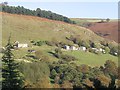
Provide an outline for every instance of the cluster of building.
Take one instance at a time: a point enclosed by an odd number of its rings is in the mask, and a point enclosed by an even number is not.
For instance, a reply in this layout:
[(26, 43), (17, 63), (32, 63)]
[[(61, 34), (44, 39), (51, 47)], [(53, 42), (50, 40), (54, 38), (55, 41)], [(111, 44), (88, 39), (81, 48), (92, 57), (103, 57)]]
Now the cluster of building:
[(106, 53), (104, 49), (100, 48), (99, 49), (97, 48), (90, 48), (96, 52), (101, 52), (105, 54)]
[(65, 45), (64, 48), (64, 49), (69, 50), (83, 50), (83, 51), (87, 50), (87, 48), (83, 46), (80, 47), (72, 46)]
[[(64, 48), (66, 50), (76, 50), (87, 51), (87, 48), (83, 46), (78, 47), (74, 46), (65, 45)], [(96, 52), (100, 52), (105, 53), (105, 50), (101, 48), (97, 49), (99, 48), (90, 48)]]
[[(64, 48), (66, 50), (75, 50), (88, 51), (88, 49), (84, 46), (80, 46), (80, 47), (73, 45), (74, 46), (65, 45)], [(28, 44), (26, 43), (20, 43), (17, 41), (15, 41), (13, 47), (16, 48), (27, 48), (28, 46)], [(106, 53), (104, 49), (100, 48), (99, 49), (97, 48), (89, 48), (91, 49), (95, 52), (101, 52), (105, 54)], [(6, 49), (3, 47), (1, 49), (0, 47), (0, 52), (1, 52)], [(28, 50), (28, 52), (31, 52), (29, 53), (34, 52), (35, 52), (35, 50)], [(119, 54), (116, 52), (114, 52), (114, 55), (117, 56)]]
[[(73, 46), (65, 45), (64, 48), (66, 50), (78, 50), (85, 51), (89, 51), (89, 49), (91, 49), (95, 52), (97, 53), (98, 52), (102, 52), (104, 55), (106, 52), (104, 49), (100, 48), (91, 48), (87, 49), (87, 48), (83, 46), (77, 47), (79, 46)], [(118, 56), (118, 52), (116, 52), (112, 53), (116, 56)]]
[[(24, 43), (25, 44), (21, 43), (17, 42), (19, 41), (15, 41), (13, 47), (16, 48), (27, 48), (28, 46), (28, 44)], [(0, 52), (3, 52), (5, 49), (5, 47), (0, 47)], [(13, 50), (12, 48), (11, 50)]]
[[(15, 47), (13, 48), (27, 48), (28, 46), (28, 44), (24, 43), (20, 43), (17, 41), (15, 41), (13, 46)], [(36, 51), (32, 49), (29, 49), (28, 52), (30, 53), (34, 53)]]

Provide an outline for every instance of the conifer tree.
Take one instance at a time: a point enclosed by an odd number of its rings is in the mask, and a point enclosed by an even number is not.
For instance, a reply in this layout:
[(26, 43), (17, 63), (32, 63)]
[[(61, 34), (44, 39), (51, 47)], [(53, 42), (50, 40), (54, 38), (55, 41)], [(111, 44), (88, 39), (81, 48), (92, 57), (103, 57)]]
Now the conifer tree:
[(12, 54), (11, 49), (12, 46), (10, 42), (10, 36), (7, 44), (5, 48), (6, 48), (3, 54), (2, 61), (2, 90), (9, 90), (13, 89), (17, 90), (21, 90), (23, 85), (23, 80), (21, 75), (18, 69), (19, 65), (14, 59), (14, 55)]

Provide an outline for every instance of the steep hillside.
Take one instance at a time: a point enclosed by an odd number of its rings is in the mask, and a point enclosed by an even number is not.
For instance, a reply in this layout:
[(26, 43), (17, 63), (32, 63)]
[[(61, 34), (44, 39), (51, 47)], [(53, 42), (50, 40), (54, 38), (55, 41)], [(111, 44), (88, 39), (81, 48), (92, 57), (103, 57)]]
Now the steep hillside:
[(104, 40), (103, 38), (97, 35), (93, 32), (91, 30), (87, 29), (86, 28), (71, 24), (65, 23), (60, 21), (56, 21), (43, 18), (36, 17), (32, 16), (20, 15), (4, 13), (1, 12), (0, 15), (2, 15), (2, 44), (5, 45), (9, 35), (12, 34), (12, 41), (18, 41), (22, 43), (29, 43), (31, 39), (32, 40), (49, 40), (47, 41), (55, 40), (62, 41), (66, 42), (66, 37), (70, 37), (70, 35), (75, 35), (79, 37), (83, 40), (91, 40), (95, 42), (98, 42)]
[(120, 42), (120, 41), (118, 41), (118, 32), (119, 34), (118, 27), (118, 22), (109, 22), (107, 23), (96, 23), (93, 25), (89, 27), (88, 28), (96, 33), (101, 36), (108, 39), (116, 41), (116, 42)]
[[(67, 88), (71, 88), (75, 87), (80, 88), (88, 88), (89, 83), (90, 83), (90, 87), (93, 86), (97, 86), (96, 81), (98, 77), (97, 75), (102, 76), (104, 77), (99, 77), (106, 80), (106, 77), (109, 82), (103, 82), (103, 80), (98, 80), (101, 81), (104, 85), (104, 83), (108, 85), (107, 88), (110, 84), (110, 80), (112, 80), (109, 74), (115, 77), (112, 77), (118, 79), (117, 73), (118, 57), (114, 55), (110, 54), (109, 55), (110, 50), (112, 47), (112, 52), (116, 52), (116, 47), (113, 48), (112, 44), (107, 43), (112, 41), (104, 42), (105, 39), (99, 36), (92, 31), (86, 28), (78, 26), (79, 25), (69, 24), (64, 22), (51, 20), (32, 16), (20, 15), (4, 13), (0, 13), (1, 16), (2, 14), (2, 42), (3, 46), (6, 45), (8, 38), (11, 32), (11, 42), (18, 41), (21, 43), (28, 43), (28, 47), (19, 48), (14, 48), (11, 52), (13, 53), (15, 61), (19, 63), (19, 69), (21, 74), (24, 78), (24, 82), (23, 87), (27, 88), (25, 89), (32, 88)], [(86, 48), (88, 45), (88, 50), (82, 50), (84, 49), (78, 50), (72, 49), (66, 50), (68, 49), (63, 49), (62, 44), (64, 43), (64, 46), (68, 46), (64, 42), (69, 42), (73, 41), (71, 47), (76, 47), (77, 44), (73, 44), (74, 40), (80, 44), (84, 44), (80, 46)], [(93, 51), (92, 48), (98, 46), (95, 44), (99, 44), (100, 41), (103, 41), (100, 48), (105, 48), (106, 53)], [(56, 44), (52, 45), (48, 44), (47, 40), (48, 41), (57, 41), (63, 41), (61, 42), (60, 42), (61, 46)], [(4, 53), (6, 56), (8, 56), (4, 50), (1, 50), (2, 53), (0, 53), (1, 57)], [(89, 42), (90, 46), (87, 44), (89, 39), (93, 42)], [(40, 42), (35, 45), (36, 41)], [(38, 45), (42, 42), (44, 44), (40, 45)], [(5, 59), (1, 61), (7, 60), (4, 56)], [(111, 48), (109, 48), (108, 46), (109, 44)], [(66, 82), (66, 81), (70, 81), (71, 82)], [(55, 42), (51, 42), (52, 44)], [(76, 36), (76, 38), (73, 37)], [(60, 46), (61, 48), (58, 47)], [(45, 83), (40, 83), (43, 82)]]
[(71, 20), (75, 21), (77, 24), (78, 25), (86, 27), (94, 32), (100, 36), (102, 36), (102, 37), (107, 39), (116, 41), (116, 42), (120, 42), (120, 41), (118, 41), (118, 33), (120, 33), (118, 29), (118, 20), (114, 19), (112, 19), (108, 22), (106, 22), (105, 18), (104, 21), (104, 23), (97, 23), (102, 21), (100, 20), (103, 20), (103, 19), (91, 19), (87, 18), (89, 19), (85, 18), (71, 18)]

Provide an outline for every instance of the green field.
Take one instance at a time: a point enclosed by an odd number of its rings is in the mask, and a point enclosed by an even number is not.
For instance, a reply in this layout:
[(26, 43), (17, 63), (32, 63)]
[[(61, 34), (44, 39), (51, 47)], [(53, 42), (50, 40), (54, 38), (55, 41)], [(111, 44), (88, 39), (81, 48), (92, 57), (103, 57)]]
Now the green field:
[[(100, 22), (102, 19), (92, 18), (94, 19), (90, 18), (71, 18), (71, 20), (75, 21), (77, 25), (80, 25), (81, 26), (86, 23), (93, 23)], [(119, 20), (115, 19), (110, 19), (109, 23), (110, 22), (117, 22)], [(102, 20), (106, 21), (106, 19), (104, 19)]]
[[(75, 61), (72, 61), (79, 65), (82, 64), (86, 64), (93, 67), (94, 66), (99, 66), (104, 65), (105, 61), (107, 60), (111, 60), (115, 62), (117, 65), (118, 63), (118, 57), (108, 54), (102, 54), (98, 55), (93, 53), (81, 51), (63, 51), (64, 54), (67, 54), (75, 57), (79, 60)], [(59, 60), (48, 52), (52, 52), (54, 51), (56, 47), (46, 46), (48, 45), (44, 45), (39, 47), (37, 46), (33, 46), (35, 47), (31, 48), (37, 51), (40, 51), (38, 50), (42, 51), (45, 56), (49, 57), (49, 62), (57, 61)], [(30, 46), (29, 48), (25, 48), (25, 49), (22, 48), (18, 50), (14, 50), (13, 52), (15, 56), (16, 59), (23, 59), (23, 57), (24, 57), (29, 53), (26, 51), (30, 49)], [(30, 60), (29, 58), (28, 60)]]
[(67, 51), (63, 53), (74, 56), (79, 60), (75, 63), (80, 64), (86, 64), (92, 66), (100, 66), (104, 64), (106, 60), (111, 60), (115, 62), (117, 65), (118, 63), (118, 57), (108, 54), (102, 54), (98, 55), (93, 53), (81, 51)]

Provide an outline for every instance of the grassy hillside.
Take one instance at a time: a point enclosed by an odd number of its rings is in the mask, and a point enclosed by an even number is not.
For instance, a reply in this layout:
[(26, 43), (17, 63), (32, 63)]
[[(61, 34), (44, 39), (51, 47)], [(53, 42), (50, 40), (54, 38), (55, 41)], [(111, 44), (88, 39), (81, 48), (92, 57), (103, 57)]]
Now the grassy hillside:
[[(97, 53), (96, 54), (92, 52), (79, 50), (78, 51), (66, 50), (60, 48), (59, 45), (56, 44), (52, 41), (60, 41), (61, 45), (65, 42), (70, 42), (70, 40), (75, 39), (72, 37), (76, 36), (78, 38), (74, 38), (81, 40), (86, 41), (90, 40), (94, 42), (94, 44), (92, 43), (94, 47), (98, 44), (103, 45), (98, 42), (103, 41), (105, 41), (105, 39), (99, 36), (90, 30), (80, 26), (66, 23), (58, 21), (50, 20), (43, 18), (36, 17), (32, 16), (19, 15), (13, 14), (4, 13), (0, 13), (1, 16), (2, 14), (2, 42), (3, 46), (6, 45), (8, 38), (11, 32), (11, 42), (19, 41), (21, 43), (27, 43), (29, 47), (21, 48), (17, 48), (11, 49), (14, 56), (14, 58), (19, 64), (20, 65), (18, 69), (19, 69), (25, 79), (24, 82), (25, 82), (23, 86), (26, 88), (67, 88), (74, 87), (85, 88), (90, 82), (90, 88), (91, 86), (95, 86), (97, 85), (95, 81), (100, 75), (103, 80), (98, 80), (104, 84), (105, 83), (106, 83), (106, 78), (110, 79), (107, 83), (107, 85), (109, 85), (111, 80), (112, 80), (109, 74), (115, 77), (119, 77), (117, 75), (117, 71), (118, 57), (109, 54)], [(40, 44), (36, 44), (36, 42), (42, 43), (44, 44), (38, 45)], [(82, 43), (87, 45), (88, 42), (82, 42)], [(104, 45), (107, 45), (109, 43), (103, 42)], [(71, 40), (72, 45), (78, 45), (73, 43)], [(0, 53), (0, 57), (1, 56), (5, 53)], [(50, 45), (51, 42), (54, 45)], [(35, 52), (31, 52), (32, 49)], [(112, 60), (114, 62), (112, 62), (108, 60)], [(99, 67), (99, 66), (103, 66), (104, 67)], [(110, 44), (112, 48), (112, 44)], [(94, 81), (89, 81), (92, 80)], [(40, 83), (43, 82), (45, 83)]]
[[(105, 65), (103, 64), (107, 61), (105, 60), (111, 60), (115, 62), (117, 65), (118, 63), (118, 57), (108, 54), (98, 54), (98, 55), (93, 53), (81, 51), (63, 51), (63, 53), (69, 55), (73, 56), (79, 60), (75, 61), (71, 61), (71, 62), (75, 62), (77, 65), (86, 64), (93, 67), (96, 66), (100, 66)], [(51, 54), (48, 52), (52, 52), (54, 51), (56, 47), (49, 46), (45, 45), (39, 47), (37, 46), (35, 46), (31, 49), (37, 50), (35, 51), (39, 51), (39, 50), (43, 52), (44, 56), (45, 56), (49, 59), (45, 60), (48, 62), (58, 61), (59, 59), (55, 57)], [(21, 49), (13, 51), (14, 54), (16, 59), (19, 60), (21, 59), (22, 60), (34, 61), (34, 59), (30, 59), (30, 58), (23, 59), (24, 56), (25, 58), (28, 53), (27, 51), (32, 47), (28, 47), (30, 48)]]
[[(44, 46), (44, 45), (40, 47), (32, 46), (30, 43), (31, 40), (49, 40), (47, 41), (56, 40), (65, 42), (67, 41), (66, 37), (68, 37), (71, 35), (76, 35), (80, 37), (82, 39), (88, 41), (86, 40), (91, 40), (97, 42), (102, 41), (105, 39), (101, 37), (100, 37), (90, 30), (76, 25), (66, 23), (58, 21), (50, 20), (43, 18), (36, 17), (30, 16), (20, 15), (4, 13), (0, 13), (1, 16), (2, 14), (2, 42), (3, 46), (6, 45), (8, 38), (11, 32), (12, 36), (11, 38), (12, 42), (17, 41), (18, 41), (21, 43), (28, 43), (29, 45), (29, 47), (24, 49), (21, 49), (13, 51), (16, 59), (22, 59), (28, 54), (28, 50), (31, 49), (37, 50), (41, 50), (45, 56), (48, 56), (49, 60), (52, 61), (57, 61), (58, 59), (51, 55), (49, 52), (53, 51), (56, 48), (54, 47)], [(89, 53), (87, 54), (83, 52), (68, 52), (66, 53), (70, 55), (74, 55), (81, 61), (77, 61), (79, 62), (79, 64), (85, 63), (91, 65), (91, 66), (96, 65), (103, 65), (104, 62), (109, 59), (116, 60), (117, 58), (110, 55), (103, 55), (99, 56), (95, 54)], [(98, 61), (95, 60), (98, 59)], [(92, 63), (93, 62), (95, 63)]]
[(104, 39), (98, 36), (91, 31), (87, 29), (76, 25), (68, 24), (63, 22), (51, 20), (46, 19), (37, 17), (21, 15), (10, 14), (4, 13), (0, 13), (2, 16), (2, 42), (3, 40), (2, 44), (5, 45), (6, 42), (10, 33), (12, 34), (12, 41), (16, 41), (16, 40), (22, 43), (29, 43), (30, 40), (52, 40), (54, 38), (60, 41), (66, 41), (66, 37), (72, 35), (77, 35), (81, 37), (79, 38), (86, 40), (90, 40), (97, 41), (104, 40)]

